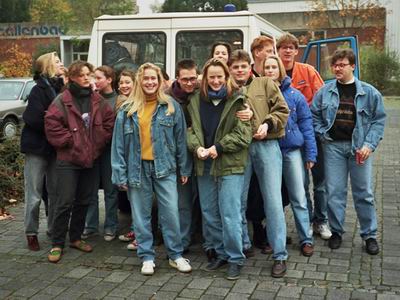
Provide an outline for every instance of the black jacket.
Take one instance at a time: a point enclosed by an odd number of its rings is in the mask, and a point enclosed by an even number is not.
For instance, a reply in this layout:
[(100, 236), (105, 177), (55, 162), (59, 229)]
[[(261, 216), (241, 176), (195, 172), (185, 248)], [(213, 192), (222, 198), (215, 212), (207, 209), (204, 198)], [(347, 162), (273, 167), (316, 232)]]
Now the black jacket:
[(46, 156), (55, 154), (55, 150), (48, 142), (45, 134), (44, 125), (44, 116), (49, 106), (59, 92), (61, 85), (59, 80), (51, 80), (41, 77), (36, 78), (36, 84), (32, 89), (28, 97), (28, 103), (25, 111), (23, 114), (23, 119), (25, 124), (21, 136), (21, 152), (25, 153), (29, 153)]

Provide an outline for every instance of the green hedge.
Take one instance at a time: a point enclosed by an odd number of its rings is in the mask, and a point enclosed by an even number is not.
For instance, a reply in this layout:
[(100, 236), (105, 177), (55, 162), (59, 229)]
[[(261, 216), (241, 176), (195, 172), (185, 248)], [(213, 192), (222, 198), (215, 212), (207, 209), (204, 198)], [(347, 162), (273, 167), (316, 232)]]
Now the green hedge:
[(4, 207), (10, 199), (15, 199), (19, 201), (22, 201), (24, 197), (24, 179), (23, 175), (24, 161), (24, 155), (20, 153), (19, 147), (20, 145), (20, 137), (16, 137), (14, 138), (5, 140), (0, 142), (0, 207)]
[(382, 49), (379, 49), (373, 46), (365, 46), (361, 46), (360, 54), (361, 68), (361, 79), (373, 85), (385, 95), (400, 95), (400, 61), (398, 55), (394, 52)]

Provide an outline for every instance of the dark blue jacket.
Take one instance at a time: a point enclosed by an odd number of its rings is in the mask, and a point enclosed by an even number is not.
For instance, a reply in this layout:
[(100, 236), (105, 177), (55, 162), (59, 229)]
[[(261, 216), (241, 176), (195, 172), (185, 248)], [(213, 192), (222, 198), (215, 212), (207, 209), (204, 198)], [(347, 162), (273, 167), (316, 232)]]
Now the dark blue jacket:
[(292, 81), (289, 77), (285, 77), (280, 86), (281, 91), (289, 108), (290, 112), (287, 124), (285, 128), (285, 136), (279, 140), (280, 147), (283, 154), (296, 149), (303, 148), (305, 162), (316, 162), (317, 149), (313, 126), (312, 117), (311, 113), (305, 98), (298, 90), (290, 86)]
[(59, 84), (40, 76), (35, 78), (36, 84), (32, 89), (28, 97), (28, 103), (25, 111), (23, 114), (23, 119), (25, 124), (21, 134), (21, 152), (45, 156), (55, 154), (55, 150), (49, 143), (45, 135), (44, 122), (44, 118), (46, 111), (59, 91)]

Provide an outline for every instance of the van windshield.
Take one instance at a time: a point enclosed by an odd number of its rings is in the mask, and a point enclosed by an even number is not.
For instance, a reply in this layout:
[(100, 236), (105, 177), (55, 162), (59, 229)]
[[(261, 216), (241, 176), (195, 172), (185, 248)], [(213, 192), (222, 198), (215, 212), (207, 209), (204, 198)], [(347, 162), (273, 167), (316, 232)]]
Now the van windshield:
[(153, 63), (165, 71), (166, 63), (166, 35), (162, 32), (130, 32), (128, 33), (109, 33), (104, 35), (103, 40), (103, 53), (102, 64), (113, 67), (117, 73), (125, 69), (136, 71), (141, 64), (148, 62)]
[(195, 60), (196, 64), (201, 68), (209, 57), (212, 46), (215, 42), (227, 42), (232, 46), (232, 50), (243, 49), (243, 32), (240, 30), (218, 30), (208, 31), (201, 30), (203, 31), (181, 31), (176, 34), (176, 61), (186, 58), (190, 58)]

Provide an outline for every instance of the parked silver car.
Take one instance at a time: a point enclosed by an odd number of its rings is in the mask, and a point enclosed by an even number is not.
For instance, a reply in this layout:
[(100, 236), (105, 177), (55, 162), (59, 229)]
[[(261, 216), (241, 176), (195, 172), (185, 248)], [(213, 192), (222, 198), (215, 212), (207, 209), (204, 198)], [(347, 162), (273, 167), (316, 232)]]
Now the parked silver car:
[(22, 116), (27, 104), (26, 100), (32, 88), (35, 84), (32, 78), (12, 78), (8, 79), (0, 79), (0, 139), (9, 138), (15, 136), (17, 133), (18, 126), (22, 123)]

